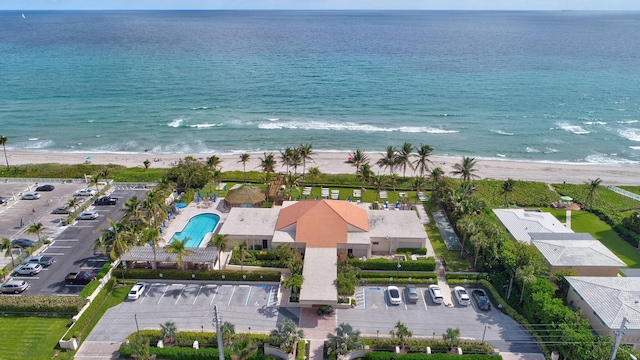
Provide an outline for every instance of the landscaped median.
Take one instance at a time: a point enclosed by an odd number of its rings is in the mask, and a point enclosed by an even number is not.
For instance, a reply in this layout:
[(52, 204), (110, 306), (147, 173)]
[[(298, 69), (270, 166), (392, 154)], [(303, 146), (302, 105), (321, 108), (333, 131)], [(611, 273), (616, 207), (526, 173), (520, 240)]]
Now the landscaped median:
[(195, 280), (218, 281), (243, 281), (266, 282), (280, 282), (282, 272), (273, 270), (240, 271), (232, 270), (213, 270), (209, 271), (197, 270), (163, 269), (158, 270), (144, 269), (125, 269), (123, 272), (120, 268), (115, 274), (122, 276), (126, 279), (154, 279), (177, 280)]

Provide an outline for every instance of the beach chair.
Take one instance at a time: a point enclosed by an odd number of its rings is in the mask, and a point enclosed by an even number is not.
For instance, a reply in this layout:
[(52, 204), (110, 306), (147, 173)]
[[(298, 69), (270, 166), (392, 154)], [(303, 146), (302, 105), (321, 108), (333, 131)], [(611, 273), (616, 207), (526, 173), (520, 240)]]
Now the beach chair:
[(354, 189), (353, 192), (353, 198), (361, 198), (362, 195), (362, 191), (358, 189)]
[(387, 191), (380, 191), (379, 195), (381, 199), (386, 199), (388, 198), (388, 194)]
[(332, 190), (331, 193), (331, 199), (335, 200), (339, 200), (339, 195), (340, 197), (339, 190)]
[(330, 190), (329, 188), (321, 188), (321, 196), (324, 198), (328, 198)]

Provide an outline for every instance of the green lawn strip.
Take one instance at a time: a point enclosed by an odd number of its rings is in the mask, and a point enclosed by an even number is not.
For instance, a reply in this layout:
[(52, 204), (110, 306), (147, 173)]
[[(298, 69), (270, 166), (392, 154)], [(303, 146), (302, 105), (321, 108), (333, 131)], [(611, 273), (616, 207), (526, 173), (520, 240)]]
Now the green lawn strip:
[(595, 238), (599, 240), (610, 250), (615, 254), (631, 268), (640, 268), (640, 253), (631, 245), (618, 236), (616, 232), (606, 223), (593, 214), (585, 211), (573, 211), (571, 217), (572, 230), (576, 232), (586, 232), (591, 234)]
[(451, 251), (447, 250), (445, 243), (433, 218), (431, 212), (435, 210), (440, 210), (436, 205), (431, 202), (424, 202), (424, 206), (430, 221), (429, 224), (424, 225), (430, 242), (438, 258), (445, 259), (447, 267), (447, 271), (455, 272), (462, 271), (468, 271), (471, 266), (470, 260), (464, 259), (460, 259), (460, 251)]
[(106, 311), (110, 308), (120, 304), (125, 300), (132, 286), (116, 286), (113, 290), (105, 300), (104, 302), (97, 311), (87, 326), (84, 330), (85, 337), (90, 334), (93, 329), (98, 322), (102, 317)]
[(55, 348), (59, 340), (65, 332), (71, 320), (66, 318), (34, 317), (0, 317), (0, 328), (2, 332), (0, 344), (0, 358), (8, 360), (19, 359), (32, 359), (30, 360), (44, 359), (48, 360), (52, 358), (55, 353)]

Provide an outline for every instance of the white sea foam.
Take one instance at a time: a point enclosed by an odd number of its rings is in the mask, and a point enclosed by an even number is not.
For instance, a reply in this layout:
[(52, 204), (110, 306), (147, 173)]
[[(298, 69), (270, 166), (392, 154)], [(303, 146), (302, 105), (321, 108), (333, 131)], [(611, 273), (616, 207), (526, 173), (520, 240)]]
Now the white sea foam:
[(513, 136), (514, 134), (515, 133), (511, 133), (501, 130), (497, 129), (499, 130), (490, 130), (490, 131), (495, 133), (501, 135)]
[(640, 146), (629, 146), (630, 149), (639, 150), (640, 150)]
[(554, 148), (550, 148), (548, 146), (544, 152), (545, 154), (549, 154), (559, 152), (560, 150)]
[(168, 122), (167, 126), (177, 128), (183, 123), (184, 119), (180, 118), (176, 118), (178, 119), (175, 119), (169, 123)]
[(383, 127), (372, 125), (362, 124), (358, 124), (350, 122), (344, 123), (334, 123), (318, 121), (311, 121), (307, 122), (297, 121), (288, 121), (286, 122), (280, 122), (262, 123), (257, 126), (261, 129), (266, 130), (293, 129), (302, 130), (323, 130), (346, 131), (377, 132), (393, 132), (416, 133), (445, 134), (456, 133), (460, 132), (456, 130), (451, 130), (429, 127), (411, 127), (407, 126), (403, 127)]
[(205, 123), (201, 124), (195, 124), (189, 125), (189, 127), (194, 128), (209, 128), (214, 127), (221, 126), (221, 124), (216, 124)]
[(278, 121), (281, 119), (279, 118), (266, 118), (266, 120), (271, 121)]
[(624, 124), (629, 124), (638, 123), (639, 121), (640, 120), (630, 119), (629, 120), (625, 120), (617, 121), (617, 123)]
[(88, 120), (89, 123), (92, 123), (96, 121), (93, 119)]
[(506, 156), (506, 155), (498, 153), (495, 155), (501, 158), (505, 158)]
[(25, 143), (22, 147), (25, 149), (40, 149), (52, 146), (55, 143), (51, 140), (31, 140), (34, 138), (31, 138), (29, 142)]
[(627, 139), (628, 140), (633, 141), (640, 142), (640, 129), (634, 128), (625, 128), (627, 129), (622, 129), (618, 131), (619, 136), (620, 136)]
[(577, 125), (572, 125), (566, 122), (559, 122), (555, 124), (559, 127), (559, 128), (568, 132), (570, 132), (577, 135), (583, 135), (588, 134), (591, 132)]
[(27, 140), (32, 141), (36, 141), (40, 138), (34, 137), (36, 138), (30, 138)]
[(540, 153), (540, 150), (539, 150), (535, 148), (530, 147), (526, 147), (526, 152), (529, 153)]
[(96, 135), (96, 138), (100, 138), (102, 136), (100, 135)]
[(196, 107), (190, 108), (193, 110), (206, 110), (210, 108), (206, 106), (202, 106), (204, 107)]
[(589, 163), (604, 164), (637, 164), (639, 161), (634, 161), (629, 159), (619, 158), (612, 154), (607, 154), (598, 153), (587, 156), (584, 160)]
[(582, 123), (586, 125), (606, 125), (607, 123), (608, 122), (598, 121), (586, 121)]

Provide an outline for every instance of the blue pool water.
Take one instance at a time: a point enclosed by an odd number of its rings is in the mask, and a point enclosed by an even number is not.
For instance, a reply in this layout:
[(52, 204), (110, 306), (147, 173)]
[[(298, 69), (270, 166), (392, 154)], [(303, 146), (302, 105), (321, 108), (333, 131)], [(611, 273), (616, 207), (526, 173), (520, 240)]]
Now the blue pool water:
[(186, 247), (190, 247), (195, 248), (199, 247), (205, 236), (208, 232), (213, 232), (220, 219), (218, 214), (205, 213), (192, 217), (181, 232), (176, 232), (173, 237), (179, 240), (182, 240), (187, 237), (190, 239), (187, 242)]

